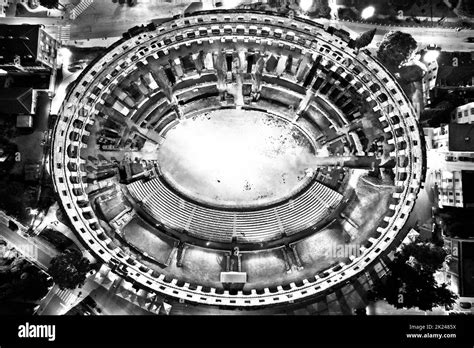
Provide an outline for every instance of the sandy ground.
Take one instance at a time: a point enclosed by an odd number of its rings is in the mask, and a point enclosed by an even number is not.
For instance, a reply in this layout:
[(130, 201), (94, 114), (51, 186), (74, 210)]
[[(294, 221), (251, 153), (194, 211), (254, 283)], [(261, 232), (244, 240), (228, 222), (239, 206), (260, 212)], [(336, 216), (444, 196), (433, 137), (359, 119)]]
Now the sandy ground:
[(244, 205), (248, 202), (265, 204), (286, 197), (305, 184), (310, 178), (305, 175), (305, 169), (309, 168), (314, 151), (310, 143), (298, 129), (287, 122), (261, 113), (238, 110), (224, 110), (201, 115), (192, 119), (187, 119), (166, 134), (166, 139), (158, 153), (158, 159), (166, 179), (176, 188), (186, 194), (212, 203)]

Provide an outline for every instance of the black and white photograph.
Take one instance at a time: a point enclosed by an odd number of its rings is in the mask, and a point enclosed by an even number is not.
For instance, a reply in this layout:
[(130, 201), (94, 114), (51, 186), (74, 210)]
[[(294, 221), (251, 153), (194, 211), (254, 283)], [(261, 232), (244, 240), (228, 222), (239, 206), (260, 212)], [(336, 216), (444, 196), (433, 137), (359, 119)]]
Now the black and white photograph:
[(474, 0), (0, 0), (0, 347), (65, 345), (178, 345), (277, 344), (376, 344), (474, 346), (474, 307)]

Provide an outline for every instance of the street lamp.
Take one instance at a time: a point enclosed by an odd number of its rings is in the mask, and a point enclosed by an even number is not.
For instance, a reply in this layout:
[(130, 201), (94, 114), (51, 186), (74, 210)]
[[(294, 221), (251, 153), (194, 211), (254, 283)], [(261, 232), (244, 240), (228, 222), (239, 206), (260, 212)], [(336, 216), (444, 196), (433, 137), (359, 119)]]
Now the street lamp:
[(441, 48), (435, 44), (431, 44), (427, 46), (423, 53), (423, 60), (425, 63), (429, 63), (435, 61), (436, 61), (440, 54)]
[(300, 0), (299, 5), (302, 11), (305, 12), (309, 11), (311, 8), (313, 4), (313, 0)]
[(367, 19), (373, 16), (375, 12), (375, 8), (372, 6), (367, 6), (369, 7), (364, 8), (361, 13), (361, 18), (363, 19)]
[(427, 63), (437, 60), (440, 54), (440, 51), (438, 50), (428, 50), (423, 56), (423, 61)]

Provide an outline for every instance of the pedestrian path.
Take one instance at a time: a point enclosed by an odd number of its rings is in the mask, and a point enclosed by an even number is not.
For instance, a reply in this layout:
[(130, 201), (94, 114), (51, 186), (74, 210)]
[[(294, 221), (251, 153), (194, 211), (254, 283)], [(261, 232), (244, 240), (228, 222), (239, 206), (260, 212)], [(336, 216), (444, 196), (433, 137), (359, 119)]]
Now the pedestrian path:
[(80, 16), (93, 2), (93, 0), (81, 0), (81, 2), (71, 10), (70, 15), (70, 19), (73, 20)]
[(77, 295), (76, 295), (72, 292), (66, 289), (62, 289), (64, 290), (58, 290), (56, 294), (61, 300), (65, 305), (75, 302), (76, 298), (77, 300)]
[(66, 42), (70, 41), (71, 29), (71, 25), (62, 25), (64, 26), (60, 26), (58, 31), (57, 34), (57, 39), (61, 44), (68, 43)]

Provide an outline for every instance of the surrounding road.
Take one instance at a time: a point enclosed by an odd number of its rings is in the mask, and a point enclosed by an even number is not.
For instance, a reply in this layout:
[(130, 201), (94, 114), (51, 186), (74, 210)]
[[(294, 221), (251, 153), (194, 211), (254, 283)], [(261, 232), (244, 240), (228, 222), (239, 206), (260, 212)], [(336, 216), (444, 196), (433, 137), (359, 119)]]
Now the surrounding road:
[(385, 26), (362, 23), (322, 19), (318, 19), (317, 21), (323, 24), (330, 25), (339, 28), (348, 29), (358, 34), (365, 32), (374, 28), (378, 29), (370, 47), (375, 48), (377, 42), (380, 42), (385, 34), (393, 30), (398, 30), (412, 35), (421, 48), (430, 44), (436, 44), (441, 47), (443, 51), (472, 51), (474, 48), (474, 43), (470, 43), (466, 42), (466, 38), (474, 36), (474, 30), (469, 30), (465, 29), (458, 32), (452, 29), (417, 27), (389, 26)]
[[(74, 21), (67, 21), (56, 18), (0, 18), (0, 23), (9, 24), (44, 24), (49, 32), (56, 33), (58, 26), (71, 24), (70, 41), (119, 37), (124, 32), (136, 25), (145, 24), (152, 21), (158, 24), (167, 20), (174, 15), (178, 13), (175, 6), (166, 4), (142, 0), (134, 7), (121, 6), (111, 1), (97, 1), (78, 18)], [(396, 27), (380, 26), (362, 23), (320, 19), (316, 20), (321, 23), (348, 30), (358, 34), (377, 27), (377, 33), (370, 47), (374, 47), (389, 30), (398, 30), (411, 34), (421, 47), (435, 43), (446, 51), (470, 51), (474, 50), (474, 44), (465, 42), (467, 38), (474, 36), (474, 30), (464, 30), (457, 32), (451, 29), (416, 27)], [(137, 314), (144, 311), (132, 304), (124, 301), (116, 296), (113, 291), (108, 291), (90, 279), (82, 288), (69, 292), (59, 290), (57, 286), (53, 287), (41, 304), (38, 314), (63, 314), (67, 309), (64, 303), (89, 293), (100, 304), (105, 314)], [(52, 258), (58, 254), (57, 250), (43, 243), (37, 238), (32, 237), (26, 238), (4, 226), (0, 224), (0, 236), (43, 269), (47, 269)], [(65, 94), (65, 87), (77, 77), (78, 73), (72, 74), (64, 74), (65, 78), (57, 91), (51, 105), (53, 113), (57, 113)], [(437, 154), (429, 153), (428, 160), (432, 169), (446, 169), (453, 170), (460, 169), (460, 164), (455, 162), (447, 162)], [(427, 210), (419, 211), (415, 208), (417, 218), (422, 221), (429, 218)], [(423, 199), (425, 204), (433, 199), (431, 193), (427, 191)], [(375, 312), (395, 314), (389, 309), (380, 309)], [(39, 128), (40, 133), (46, 129), (43, 124)], [(183, 309), (183, 313), (189, 313), (189, 308)], [(176, 306), (175, 311), (180, 313), (180, 308)], [(468, 163), (474, 168), (474, 163)]]
[(45, 244), (36, 238), (30, 237), (26, 238), (15, 232), (11, 230), (7, 227), (0, 223), (0, 236), (13, 246), (30, 260), (32, 261), (44, 270), (46, 270), (49, 266), (52, 258), (59, 254), (59, 252), (53, 248)]
[[(11, 18), (0, 18), (0, 23), (13, 24), (27, 23), (32, 24), (36, 23), (46, 25), (48, 30), (54, 33), (58, 25), (71, 25), (71, 37), (71, 41), (103, 38), (120, 36), (130, 28), (137, 25), (146, 24), (152, 21), (158, 24), (169, 19), (173, 15), (181, 12), (175, 6), (162, 3), (154, 3), (150, 1), (141, 1), (134, 7), (121, 6), (110, 1), (97, 1), (74, 21), (51, 18), (27, 18), (23, 17)], [(474, 43), (465, 42), (467, 38), (474, 36), (474, 30), (465, 29), (458, 32), (452, 29), (421, 27), (387, 26), (355, 22), (332, 20), (317, 18), (318, 22), (338, 28), (346, 28), (358, 34), (376, 27), (377, 31), (372, 46), (383, 38), (384, 34), (391, 30), (399, 30), (411, 34), (421, 47), (434, 43), (438, 45), (445, 51), (473, 51)]]
[(446, 161), (445, 156), (446, 158), (446, 153), (441, 153), (435, 150), (427, 150), (427, 167), (432, 171), (440, 170), (443, 171), (453, 171), (470, 170), (474, 170), (474, 162), (458, 161)]
[(76, 71), (75, 73), (71, 73), (65, 69), (65, 67), (63, 64), (62, 70), (63, 74), (63, 78), (61, 82), (57, 88), (56, 88), (54, 96), (51, 103), (51, 114), (56, 115), (58, 114), (61, 106), (66, 96), (66, 90), (69, 84), (76, 80), (76, 79), (80, 74), (82, 70)]
[[(397, 27), (379, 26), (363, 23), (329, 20), (320, 18), (316, 20), (323, 24), (333, 26), (337, 28), (345, 28), (358, 34), (377, 27), (377, 32), (373, 41), (372, 47), (375, 47), (375, 43), (381, 41), (384, 35), (391, 30), (399, 30), (411, 34), (420, 46), (426, 46), (434, 43), (438, 45), (445, 51), (470, 51), (474, 49), (474, 43), (469, 43), (465, 41), (468, 37), (474, 36), (474, 30), (464, 30), (457, 32), (452, 29), (417, 27)], [(152, 20), (156, 25), (169, 19), (157, 16), (157, 12), (150, 11), (135, 19), (133, 17), (129, 18), (100, 17), (100, 21), (96, 20), (93, 22), (84, 20), (80, 22), (81, 18), (72, 23), (71, 28), (71, 40), (82, 40), (87, 39), (119, 36), (130, 28), (136, 25), (149, 23)]]

